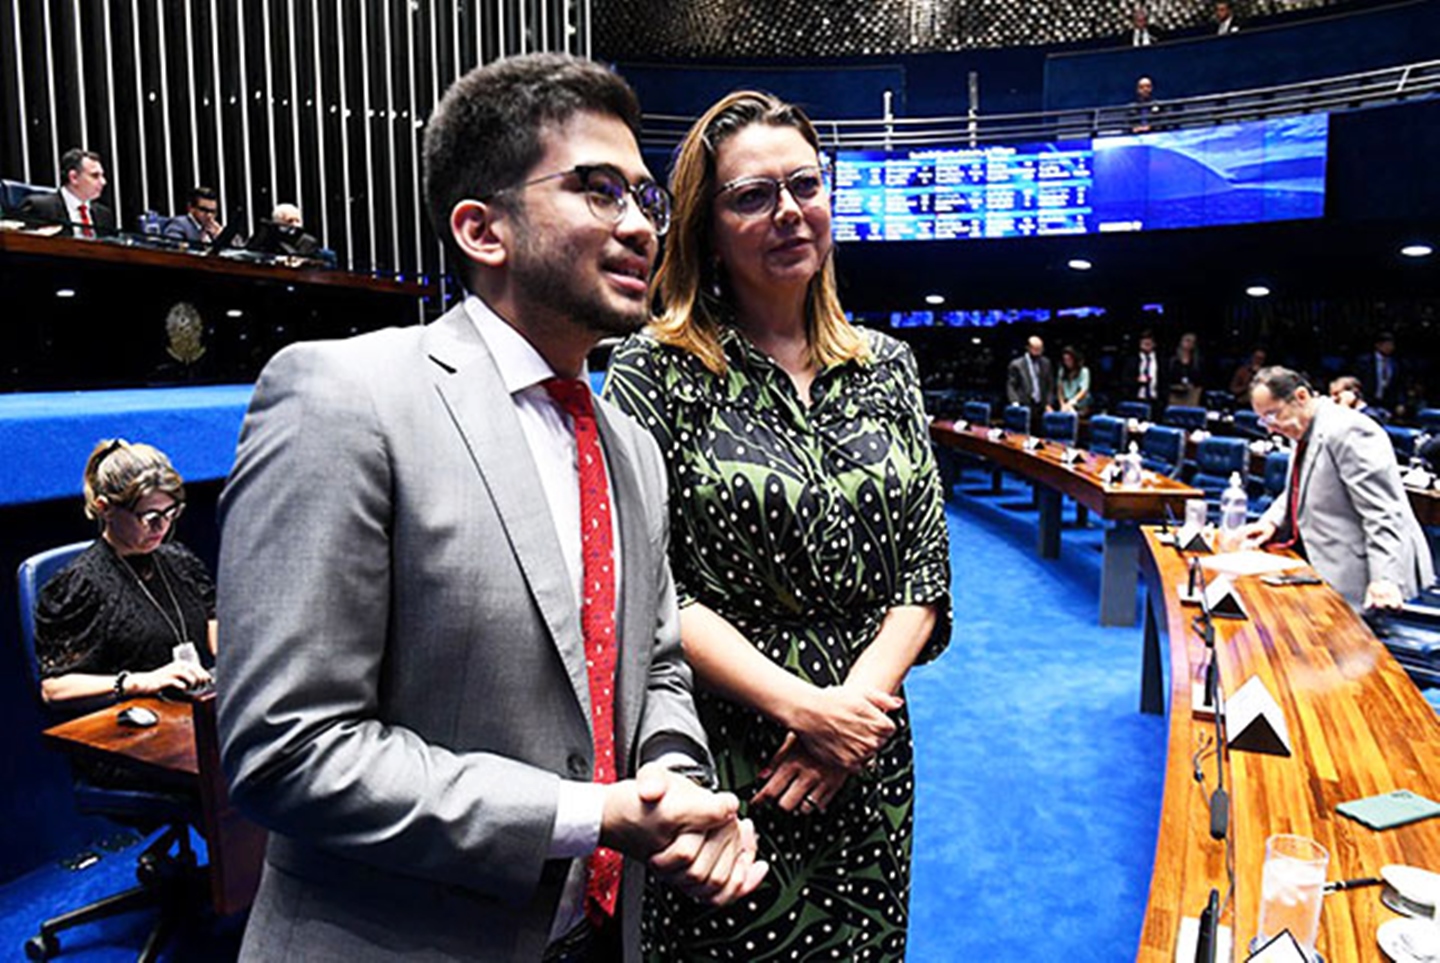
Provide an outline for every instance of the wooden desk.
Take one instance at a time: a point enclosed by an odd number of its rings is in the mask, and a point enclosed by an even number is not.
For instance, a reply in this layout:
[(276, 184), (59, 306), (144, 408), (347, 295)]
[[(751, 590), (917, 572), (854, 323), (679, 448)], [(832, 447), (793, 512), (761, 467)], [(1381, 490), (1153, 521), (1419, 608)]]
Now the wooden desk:
[(1100, 624), (1110, 626), (1133, 625), (1139, 546), (1138, 523), (1164, 519), (1167, 505), (1175, 517), (1183, 517), (1185, 500), (1204, 497), (1203, 492), (1164, 476), (1150, 475), (1141, 487), (1106, 484), (1102, 476), (1112, 459), (1084, 451), (1081, 460), (1070, 466), (1062, 463), (1063, 444), (1051, 441), (1035, 452), (1024, 449), (1024, 436), (1009, 435), (1000, 440), (990, 440), (987, 427), (957, 429), (952, 422), (936, 421), (930, 427), (932, 440), (939, 445), (976, 455), (1035, 483), (1039, 514), (1038, 552), (1044, 558), (1059, 557), (1062, 496), (1067, 496), (1114, 524), (1105, 531), (1100, 606)]
[[(1222, 691), (1232, 693), (1254, 674), (1262, 678), (1283, 711), (1294, 751), (1290, 758), (1234, 751), (1226, 754), (1226, 786), (1231, 795), (1230, 830), (1236, 871), (1233, 904), (1222, 922), (1235, 932), (1237, 961), (1245, 958), (1244, 946), (1255, 934), (1265, 838), (1274, 833), (1296, 833), (1318, 840), (1330, 853), (1328, 879), (1374, 876), (1385, 863), (1404, 863), (1440, 870), (1440, 819), (1376, 833), (1334, 812), (1337, 803), (1401, 788), (1440, 800), (1440, 722), (1408, 677), (1348, 605), (1328, 586), (1270, 588), (1251, 577), (1235, 583), (1252, 617), (1247, 621), (1217, 620), (1216, 646)], [(1191, 717), (1190, 684), (1203, 673), (1204, 645), (1190, 626), (1196, 609), (1180, 605), (1176, 590), (1187, 581), (1185, 563), (1147, 528), (1142, 563), (1147, 590), (1146, 646), (1159, 648), (1162, 633), (1168, 640), (1171, 716), (1164, 795), (1149, 900), (1137, 960), (1141, 963), (1171, 963), (1181, 918), (1200, 915), (1211, 887), (1226, 891), (1225, 843), (1210, 839), (1208, 797), (1215, 783), (1215, 757), (1204, 759), (1205, 787), (1193, 779), (1192, 756), (1214, 722)], [(1371, 887), (1325, 896), (1317, 948), (1329, 963), (1384, 960), (1374, 938), (1379, 924), (1395, 916), (1379, 902), (1379, 888)]]
[[(249, 907), (258, 885), (266, 839), (266, 831), (244, 819), (230, 804), (224, 778), (220, 768), (213, 693), (188, 704), (145, 697), (99, 710), (48, 729), (44, 734), (46, 743), (69, 754), (122, 763), (162, 785), (198, 790), (201, 802), (201, 831), (207, 841), (212, 906), (224, 917)], [(126, 705), (145, 705), (161, 717), (156, 727), (130, 728), (116, 723), (117, 712)]]

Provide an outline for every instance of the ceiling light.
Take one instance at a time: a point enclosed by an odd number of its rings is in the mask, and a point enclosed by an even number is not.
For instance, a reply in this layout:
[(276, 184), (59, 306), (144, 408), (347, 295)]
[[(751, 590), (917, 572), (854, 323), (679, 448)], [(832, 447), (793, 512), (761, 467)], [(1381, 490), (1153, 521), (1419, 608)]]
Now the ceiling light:
[(1270, 288), (1264, 285), (1256, 284), (1246, 287), (1245, 293), (1250, 296), (1256, 298), (1261, 298), (1269, 296), (1271, 292)]
[(1433, 247), (1425, 243), (1413, 243), (1406, 245), (1400, 249), (1401, 255), (1411, 258), (1421, 258), (1430, 256), (1433, 252)]
[(227, 317), (234, 318), (239, 318), (243, 316), (243, 311), (240, 309), (229, 309), (226, 313)]
[(980, 345), (982, 342), (982, 338), (975, 336), (971, 338), (971, 343), (975, 345)]
[(1070, 269), (1078, 271), (1088, 271), (1093, 267), (1092, 262), (1086, 259), (1080, 258), (1072, 258), (1066, 263)]
[(927, 294), (924, 299), (927, 304), (934, 305), (942, 305), (945, 301), (944, 296), (939, 294)]
[(76, 296), (76, 292), (74, 289), (66, 288), (56, 290), (55, 295), (58, 298), (72, 298)]

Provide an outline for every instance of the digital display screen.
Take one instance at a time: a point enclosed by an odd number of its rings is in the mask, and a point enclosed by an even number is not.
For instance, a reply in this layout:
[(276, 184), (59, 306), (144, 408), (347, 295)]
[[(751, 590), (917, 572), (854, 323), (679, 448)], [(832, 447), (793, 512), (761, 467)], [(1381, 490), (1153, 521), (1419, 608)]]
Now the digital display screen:
[(1191, 227), (1322, 217), (1329, 117), (1320, 114), (1200, 128), (1037, 144), (958, 148), (840, 151), (835, 160), (832, 230), (837, 241), (939, 240), (1039, 236)]

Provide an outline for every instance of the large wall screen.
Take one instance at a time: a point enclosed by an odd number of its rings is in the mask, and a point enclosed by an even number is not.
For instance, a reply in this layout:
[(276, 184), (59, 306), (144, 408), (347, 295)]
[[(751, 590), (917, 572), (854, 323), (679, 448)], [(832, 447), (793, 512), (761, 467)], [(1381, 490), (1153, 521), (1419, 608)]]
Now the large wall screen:
[(1322, 217), (1329, 118), (1322, 114), (1191, 129), (1022, 145), (892, 151), (840, 151), (836, 159), (833, 197), (835, 238), (840, 241), (939, 240), (1036, 236), (1193, 227)]

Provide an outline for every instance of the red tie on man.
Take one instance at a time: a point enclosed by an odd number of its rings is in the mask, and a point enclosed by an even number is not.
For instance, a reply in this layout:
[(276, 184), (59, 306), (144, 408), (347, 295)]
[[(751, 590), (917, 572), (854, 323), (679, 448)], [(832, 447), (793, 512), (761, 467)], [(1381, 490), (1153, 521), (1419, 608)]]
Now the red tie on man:
[(83, 202), (78, 205), (78, 211), (80, 220), (82, 237), (92, 239), (95, 237), (94, 227), (88, 211), (88, 204)]
[(1293, 548), (1299, 542), (1298, 517), (1298, 508), (1300, 477), (1307, 442), (1302, 438), (1296, 444), (1292, 457), (1293, 468), (1287, 500), (1290, 530), (1288, 539), (1280, 543), (1273, 543), (1272, 547), (1283, 549)]
[[(612, 784), (616, 779), (613, 709), (617, 653), (615, 630), (615, 583), (613, 535), (608, 486), (590, 388), (580, 380), (553, 378), (541, 382), (550, 395), (571, 417), (577, 445), (583, 561), (581, 621), (590, 689), (595, 766), (594, 781)], [(597, 927), (615, 914), (624, 857), (613, 849), (598, 847), (589, 859), (585, 906), (587, 918)]]

